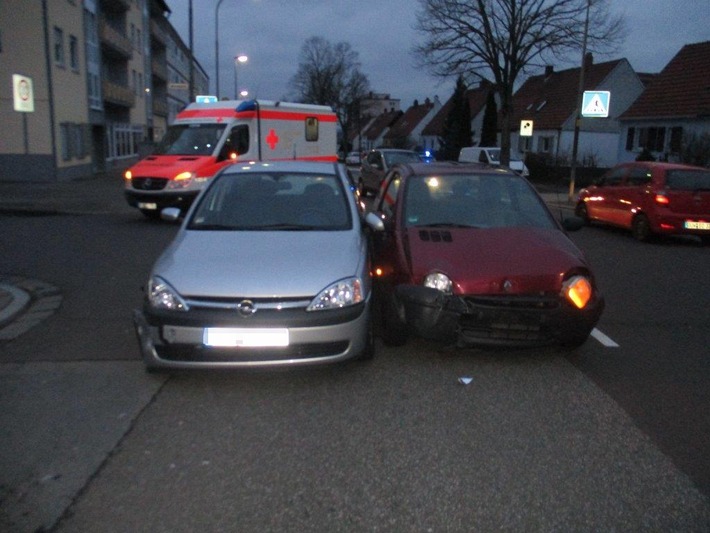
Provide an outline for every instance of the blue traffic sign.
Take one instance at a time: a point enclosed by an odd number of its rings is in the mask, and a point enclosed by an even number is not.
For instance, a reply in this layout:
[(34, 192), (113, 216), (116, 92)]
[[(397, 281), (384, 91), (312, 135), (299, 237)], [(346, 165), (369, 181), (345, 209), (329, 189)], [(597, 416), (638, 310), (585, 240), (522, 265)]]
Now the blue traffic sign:
[(599, 117), (606, 118), (609, 114), (610, 91), (584, 91), (583, 96), (581, 116), (586, 117)]

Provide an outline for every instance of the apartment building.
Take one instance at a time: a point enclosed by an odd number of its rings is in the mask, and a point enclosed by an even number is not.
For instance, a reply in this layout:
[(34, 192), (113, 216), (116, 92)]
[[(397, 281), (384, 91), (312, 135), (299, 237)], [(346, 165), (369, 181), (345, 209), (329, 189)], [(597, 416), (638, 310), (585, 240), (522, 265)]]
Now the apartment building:
[(122, 168), (135, 160), (145, 146), (159, 139), (176, 113), (197, 95), (206, 91), (210, 80), (167, 19), (170, 9), (164, 0), (0, 0), (0, 124), (0, 181), (62, 181), (78, 179), (113, 168)]

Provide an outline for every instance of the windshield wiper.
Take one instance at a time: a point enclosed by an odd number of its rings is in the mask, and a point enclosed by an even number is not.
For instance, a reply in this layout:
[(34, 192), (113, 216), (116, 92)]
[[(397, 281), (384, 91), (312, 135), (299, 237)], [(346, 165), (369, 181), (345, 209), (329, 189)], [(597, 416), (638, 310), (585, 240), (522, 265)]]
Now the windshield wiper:
[(187, 228), (191, 230), (210, 231), (225, 231), (237, 229), (234, 225), (221, 224), (215, 223), (210, 224), (192, 224)]

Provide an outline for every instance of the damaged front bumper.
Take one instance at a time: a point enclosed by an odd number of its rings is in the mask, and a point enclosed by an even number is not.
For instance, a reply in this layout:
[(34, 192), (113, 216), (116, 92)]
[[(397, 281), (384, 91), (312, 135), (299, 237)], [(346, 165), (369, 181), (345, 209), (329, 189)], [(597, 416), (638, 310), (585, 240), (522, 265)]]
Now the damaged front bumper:
[(597, 323), (604, 306), (604, 299), (598, 293), (583, 310), (578, 310), (558, 295), (450, 295), (428, 287), (413, 285), (401, 285), (395, 288), (395, 296), (403, 309), (406, 323), (412, 332), (424, 338), (447, 342), (453, 342), (462, 347), (527, 347), (559, 344), (576, 346), (583, 342)]

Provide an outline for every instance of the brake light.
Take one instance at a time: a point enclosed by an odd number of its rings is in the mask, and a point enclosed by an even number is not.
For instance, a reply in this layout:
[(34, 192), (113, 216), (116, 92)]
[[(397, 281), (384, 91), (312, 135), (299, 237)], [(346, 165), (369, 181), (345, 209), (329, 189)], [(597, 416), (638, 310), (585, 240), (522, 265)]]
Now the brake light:
[(668, 197), (663, 194), (656, 194), (654, 199), (657, 204), (666, 206), (669, 205), (670, 201)]

